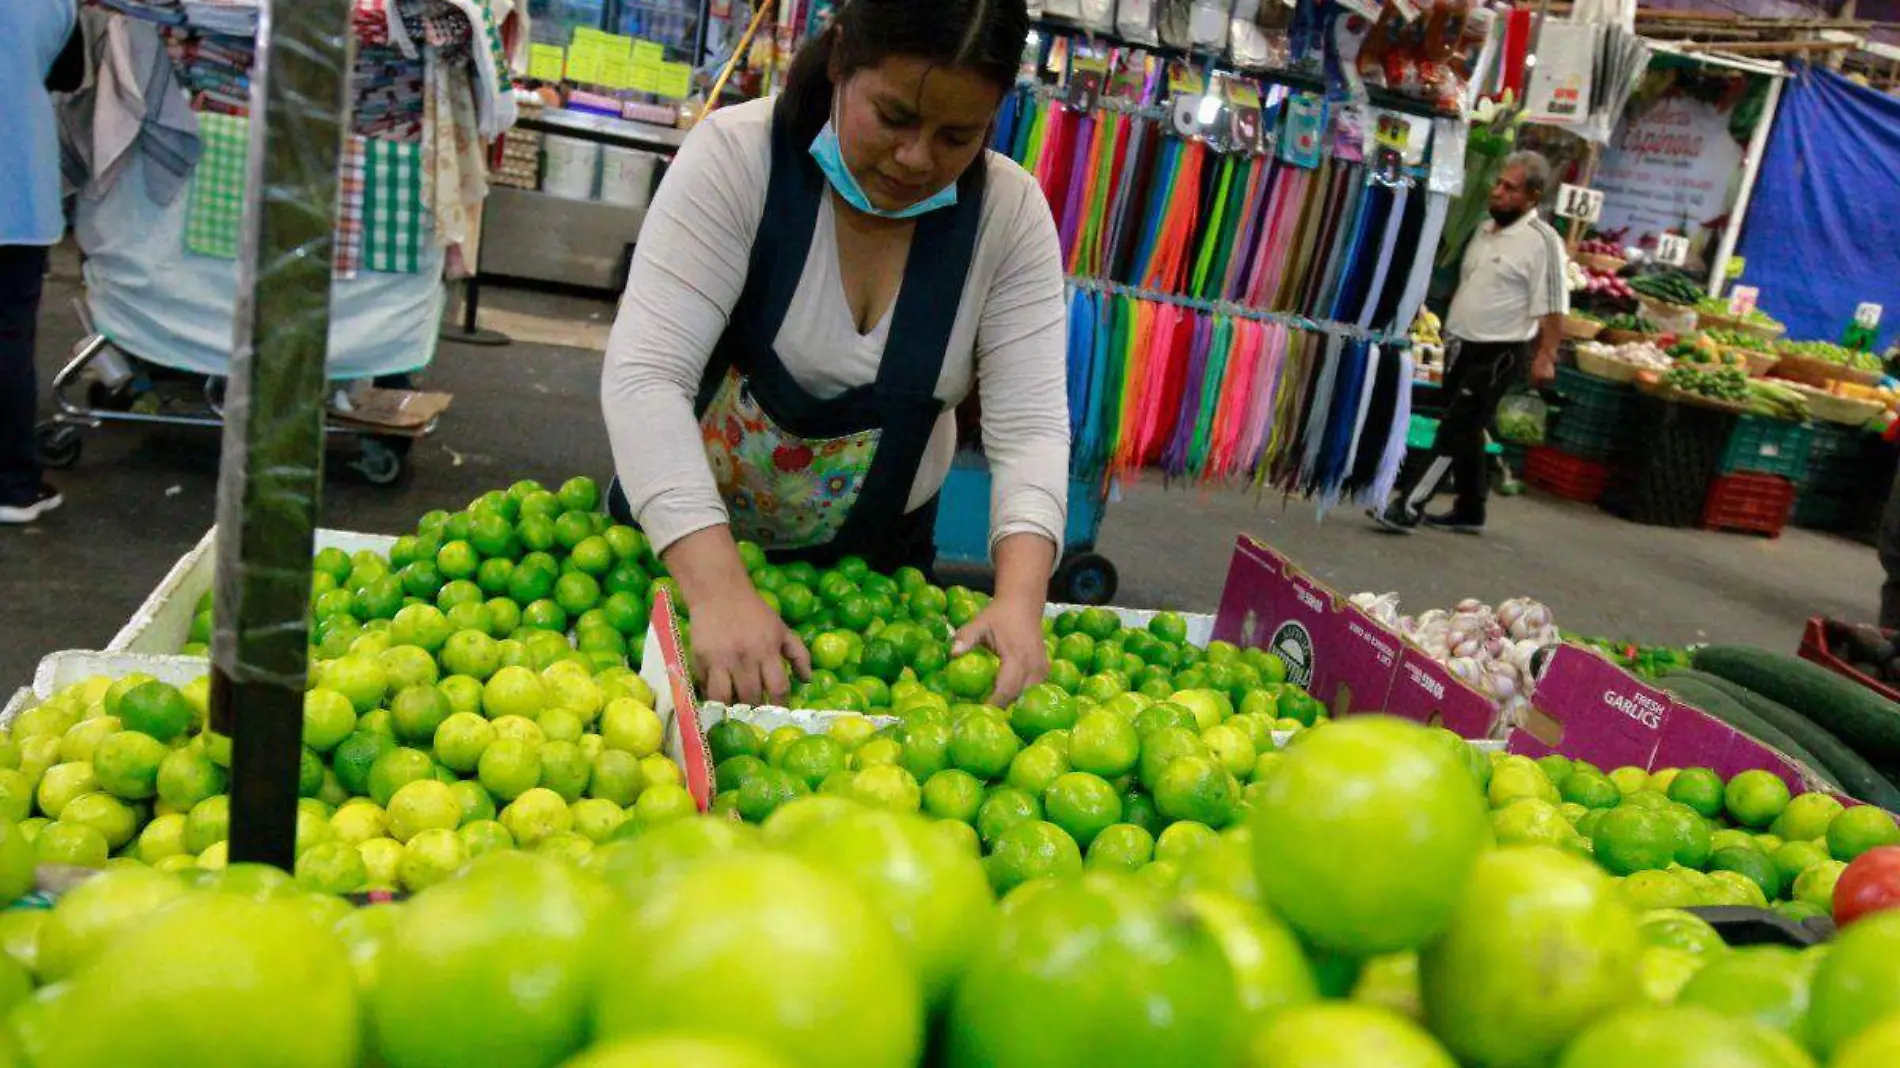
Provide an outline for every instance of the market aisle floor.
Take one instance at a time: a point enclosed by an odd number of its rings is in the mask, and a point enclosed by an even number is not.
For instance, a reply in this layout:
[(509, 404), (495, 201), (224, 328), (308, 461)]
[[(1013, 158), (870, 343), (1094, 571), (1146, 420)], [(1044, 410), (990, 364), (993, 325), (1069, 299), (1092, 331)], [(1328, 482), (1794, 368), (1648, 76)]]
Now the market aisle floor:
[[(1736, 640), (1792, 650), (1803, 619), (1816, 612), (1868, 617), (1882, 576), (1871, 548), (1797, 530), (1777, 540), (1649, 528), (1621, 522), (1592, 509), (1531, 496), (1496, 502), (1492, 534), (1482, 539), (1426, 533), (1403, 539), (1377, 533), (1354, 511), (1341, 511), (1319, 525), (1308, 505), (1261, 502), (1244, 493), (1168, 490), (1152, 478), (1128, 489), (1110, 508), (1100, 546), (1122, 573), (1121, 605), (1213, 610), (1235, 535), (1246, 530), (1275, 545), (1317, 576), (1340, 590), (1397, 590), (1415, 612), (1472, 595), (1492, 600), (1525, 593), (1548, 602), (1565, 628), (1648, 641)], [(111, 429), (89, 434), (79, 467), (56, 475), (68, 504), (34, 528), (0, 530), (0, 691), (26, 682), (37, 659), (56, 649), (101, 647), (212, 521), (217, 441), (208, 433)], [(429, 384), (457, 395), (440, 434), (417, 447), (411, 480), (399, 488), (375, 488), (343, 468), (348, 452), (333, 452), (323, 514), (325, 526), (395, 533), (429, 508), (458, 506), (482, 491), (526, 476), (554, 482), (579, 472), (605, 477), (610, 462), (597, 411), (598, 357), (585, 350), (525, 341), (503, 349), (443, 345)], [(595, 338), (612, 316), (609, 304), (493, 289), (483, 295), (496, 313), (488, 325), (518, 327), (521, 336)], [(79, 335), (69, 304), (79, 291), (73, 260), (62, 256), (48, 287), (40, 341), (41, 375), (49, 379)]]

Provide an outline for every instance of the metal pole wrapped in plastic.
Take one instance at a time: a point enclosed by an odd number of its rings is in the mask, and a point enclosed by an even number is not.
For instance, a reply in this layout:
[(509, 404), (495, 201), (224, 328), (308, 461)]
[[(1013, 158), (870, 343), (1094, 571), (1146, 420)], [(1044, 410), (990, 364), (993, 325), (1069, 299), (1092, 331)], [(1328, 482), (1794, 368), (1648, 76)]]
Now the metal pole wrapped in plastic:
[(232, 739), (231, 861), (267, 862), (288, 870), (294, 865), (302, 706), (308, 660), (306, 620), (313, 539), (321, 485), (325, 376), (337, 170), (347, 120), (346, 71), (350, 0), (262, 0), (251, 94), (252, 113), (235, 325), (217, 505), (216, 629), (212, 643), (210, 727)]

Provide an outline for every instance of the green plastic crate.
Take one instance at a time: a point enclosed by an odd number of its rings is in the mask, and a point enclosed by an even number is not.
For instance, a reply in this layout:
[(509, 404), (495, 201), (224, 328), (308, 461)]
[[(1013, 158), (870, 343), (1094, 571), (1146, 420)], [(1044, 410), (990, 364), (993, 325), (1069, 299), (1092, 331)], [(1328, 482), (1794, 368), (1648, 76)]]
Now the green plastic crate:
[(1722, 457), (1720, 468), (1721, 473), (1745, 472), (1775, 475), (1799, 484), (1807, 479), (1812, 445), (1812, 430), (1808, 425), (1753, 415), (1743, 415), (1738, 420)]
[(1629, 444), (1628, 420), (1626, 411), (1602, 412), (1594, 409), (1567, 405), (1555, 414), (1548, 436), (1551, 443), (1574, 455), (1596, 460), (1606, 459)]
[(1606, 414), (1621, 414), (1627, 410), (1629, 400), (1635, 393), (1629, 384), (1613, 382), (1588, 375), (1569, 367), (1560, 367), (1554, 386), (1555, 391), (1562, 399), (1567, 410), (1585, 409)]

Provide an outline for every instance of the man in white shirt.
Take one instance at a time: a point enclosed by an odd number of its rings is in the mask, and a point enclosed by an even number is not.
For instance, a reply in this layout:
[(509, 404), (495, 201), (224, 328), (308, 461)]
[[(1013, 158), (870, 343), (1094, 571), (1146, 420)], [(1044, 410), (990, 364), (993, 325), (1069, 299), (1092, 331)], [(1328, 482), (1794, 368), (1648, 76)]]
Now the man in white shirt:
[[(1562, 319), (1568, 310), (1563, 239), (1536, 211), (1551, 182), (1549, 162), (1534, 152), (1517, 152), (1508, 157), (1489, 196), (1490, 219), (1470, 240), (1463, 257), (1459, 285), (1444, 324), (1454, 352), (1444, 384), (1446, 408), (1429, 461), (1402, 482), (1393, 502), (1371, 516), (1386, 530), (1409, 534), (1421, 520), (1429, 527), (1475, 534), (1484, 526), (1486, 497), (1485, 436), (1499, 401), (1527, 368), (1534, 384), (1543, 385), (1554, 379)], [(1450, 474), (1456, 489), (1456, 503), (1449, 513), (1425, 517), (1424, 508)]]

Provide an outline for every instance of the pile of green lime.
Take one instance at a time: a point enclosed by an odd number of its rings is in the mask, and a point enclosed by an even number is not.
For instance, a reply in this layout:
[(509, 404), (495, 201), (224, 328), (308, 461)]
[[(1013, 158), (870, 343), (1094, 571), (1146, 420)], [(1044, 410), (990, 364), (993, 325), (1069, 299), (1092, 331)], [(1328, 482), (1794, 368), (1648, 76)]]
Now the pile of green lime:
[[(176, 874), (116, 862), (48, 908), (0, 912), (0, 1053), (23, 1065), (282, 1064), (305, 1068), (413, 1068), (465, 1064), (583, 1068), (863, 1068), (1210, 1065), (1234, 1068), (1687, 1065), (1751, 1068), (1882, 1068), (1900, 1059), (1900, 913), (1872, 914), (1820, 948), (1728, 947), (1704, 920), (1675, 908), (1644, 909), (1576, 844), (1499, 844), (1496, 815), (1540, 799), (1488, 796), (1538, 781), (1511, 758), (1488, 761), (1442, 731), (1367, 715), (1303, 730), (1253, 786), (1246, 814), (1171, 865), (1065, 864), (996, 893), (995, 856), (982, 860), (967, 823), (890, 810), (887, 798), (807, 794), (779, 804), (757, 825), (709, 814), (655, 823), (589, 850), (491, 851), (405, 898), (361, 907), (273, 870), (244, 865)], [(1787, 826), (1804, 816), (1740, 778), (1719, 819)], [(17, 824), (0, 823), (0, 890), (17, 891), (29, 881), (33, 849)], [(1025, 837), (1021, 853), (1061, 853), (1068, 831)]]
[(1827, 793), (1793, 793), (1783, 779), (1765, 770), (1746, 770), (1726, 780), (1709, 768), (1616, 768), (1606, 773), (1591, 764), (1554, 755), (1536, 759), (1503, 755), (1492, 764), (1487, 789), (1495, 832), (1500, 842), (1550, 845), (1590, 857), (1620, 880), (1619, 891), (1637, 909), (1735, 905), (1767, 907), (1795, 920), (1831, 913), (1834, 885), (1847, 863), (1873, 847), (1900, 843), (1900, 829), (1892, 815), (1872, 805), (1845, 806)]

